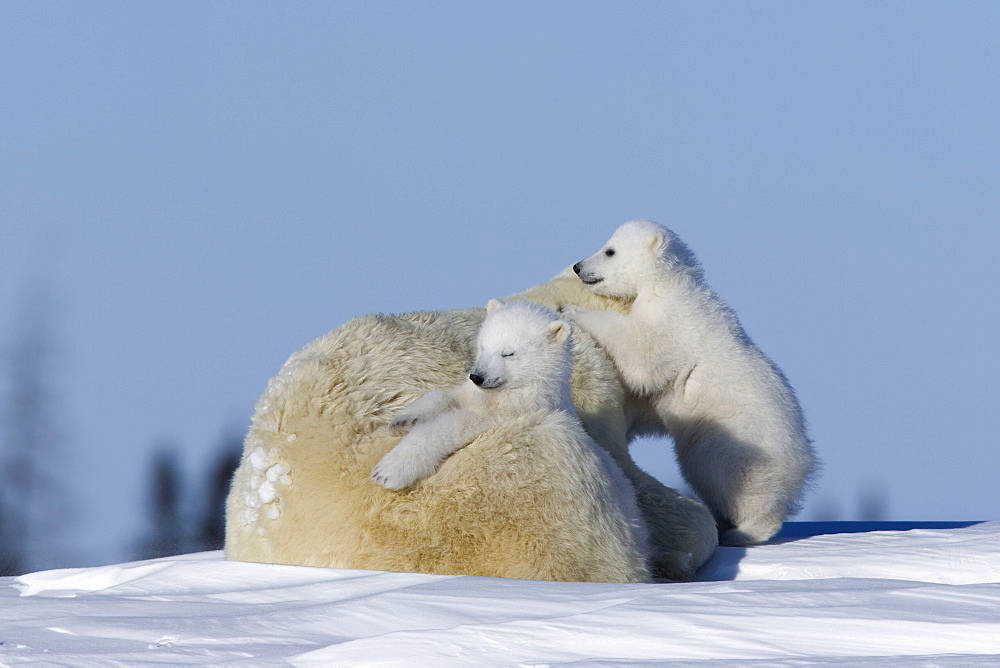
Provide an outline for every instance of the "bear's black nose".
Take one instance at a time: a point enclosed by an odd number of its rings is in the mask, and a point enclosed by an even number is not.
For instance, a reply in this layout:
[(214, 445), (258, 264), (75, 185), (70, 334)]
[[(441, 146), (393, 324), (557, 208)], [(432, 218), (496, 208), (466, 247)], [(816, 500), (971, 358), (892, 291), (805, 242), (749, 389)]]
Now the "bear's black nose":
[(477, 386), (481, 386), (484, 381), (484, 377), (476, 373), (472, 373), (469, 377), (472, 382)]
[(574, 264), (572, 268), (577, 275), (579, 275), (581, 270), (579, 261), (578, 263)]

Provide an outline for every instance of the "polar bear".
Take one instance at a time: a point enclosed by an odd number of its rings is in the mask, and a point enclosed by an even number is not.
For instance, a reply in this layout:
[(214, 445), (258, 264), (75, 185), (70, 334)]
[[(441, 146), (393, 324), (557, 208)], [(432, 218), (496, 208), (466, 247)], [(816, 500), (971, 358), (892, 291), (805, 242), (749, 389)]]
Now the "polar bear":
[[(231, 527), (227, 522), (227, 558), (270, 562), (277, 552), (281, 562), (349, 568), (592, 582), (649, 582), (647, 534), (628, 482), (583, 430), (569, 395), (571, 356), (568, 341), (571, 326), (537, 305), (491, 303), (492, 312), (485, 320), (475, 369), (467, 386), (482, 396), (434, 391), (421, 396), (392, 421), (385, 420), (369, 434), (358, 434), (351, 448), (316, 458), (325, 430), (295, 410), (311, 411), (308, 402), (272, 407), (281, 413), (270, 426), (284, 446), (254, 449), (237, 476), (229, 502)], [(288, 400), (288, 388), (314, 377), (316, 359), (297, 357), (285, 371), (278, 403)], [(317, 412), (336, 425), (340, 406), (331, 401)], [(382, 487), (361, 476), (377, 460), (373, 475)], [(408, 428), (410, 432), (399, 442), (397, 431)], [(423, 381), (416, 373), (407, 380), (416, 383)], [(407, 365), (412, 375), (420, 367)]]
[(572, 352), (569, 346), (569, 325), (544, 308), (527, 302), (504, 303), (494, 298), (486, 306), (487, 316), (480, 327), (476, 340), (477, 357), (468, 378), (449, 391), (432, 390), (420, 397), (390, 421), (389, 427), (408, 433), (380, 462), (373, 471), (371, 479), (389, 489), (402, 489), (434, 473), (444, 459), (494, 425), (533, 411), (563, 411), (576, 418), (569, 383), (572, 368)]
[(630, 221), (621, 226), (598, 252), (573, 266), (574, 273), (596, 294), (634, 300), (627, 314), (566, 305), (561, 312), (589, 332), (608, 352), (629, 390), (648, 399), (654, 412), (653, 430), (665, 429), (674, 440), (676, 456), (683, 475), (718, 520), (721, 545), (744, 545), (764, 542), (779, 530), (785, 517), (795, 512), (805, 487), (817, 464), (796, 396), (782, 373), (745, 333), (732, 309), (706, 285), (700, 265), (691, 251), (670, 229), (650, 221)]
[[(456, 524), (453, 537), (443, 528), (446, 521), (459, 516), (471, 524), (483, 520), (462, 503), (467, 496), (487, 492), (506, 518), (520, 512), (527, 527), (539, 513), (578, 503), (573, 493), (565, 493), (557, 503), (550, 495), (547, 465), (560, 477), (573, 457), (555, 457), (567, 440), (562, 433), (528, 415), (488, 431), (447, 459), (436, 475), (401, 494), (371, 484), (370, 471), (400, 439), (389, 420), (430, 389), (448, 390), (466, 378), (475, 358), (475, 335), (487, 312), (482, 307), (392, 315), (364, 315), (352, 319), (292, 354), (259, 398), (244, 443), (244, 451), (227, 500), (225, 552), (228, 559), (313, 566), (413, 570), (419, 567), (437, 572), (497, 573), (573, 580), (588, 573), (552, 558), (548, 573), (530, 564), (515, 572), (508, 567), (523, 545), (516, 541), (496, 542), (488, 534), (489, 521), (473, 534), (490, 545), (487, 552), (433, 549), (426, 544), (427, 526), (437, 527), (439, 547), (471, 540)], [(714, 518), (704, 504), (679, 494), (639, 468), (628, 453), (628, 431), (637, 412), (608, 356), (585, 331), (573, 325), (570, 338), (574, 362), (570, 382), (574, 405), (585, 430), (612, 458), (635, 489), (635, 499), (650, 530), (650, 567), (658, 579), (690, 580), (715, 549), (718, 539)], [(592, 293), (568, 267), (550, 281), (509, 297), (554, 308), (564, 303), (626, 311), (629, 302)], [(550, 527), (552, 552), (561, 556), (572, 552), (575, 533), (570, 525)], [(544, 466), (522, 455), (548, 451)], [(450, 554), (450, 562), (427, 563), (431, 554)], [(400, 532), (414, 539), (407, 549), (398, 549)]]
[[(573, 356), (569, 341), (570, 325), (556, 317), (552, 310), (527, 302), (504, 303), (494, 298), (487, 305), (487, 316), (480, 328), (477, 340), (477, 357), (469, 378), (449, 392), (433, 390), (423, 395), (390, 421), (390, 427), (408, 433), (376, 466), (371, 475), (374, 481), (389, 489), (402, 489), (433, 474), (444, 459), (495, 425), (535, 411), (563, 412), (567, 419), (575, 422), (575, 437), (594, 453), (613, 486), (616, 508), (613, 513), (622, 513), (635, 534), (635, 542), (644, 553), (648, 552), (648, 530), (635, 501), (635, 490), (607, 452), (593, 441), (580, 424), (570, 391)], [(596, 480), (593, 487), (599, 491), (605, 486)]]
[(527, 302), (504, 303), (494, 298), (487, 305), (487, 315), (477, 335), (477, 358), (468, 378), (450, 391), (432, 390), (420, 397), (390, 421), (389, 428), (408, 433), (381, 460), (371, 473), (373, 481), (388, 489), (401, 490), (434, 474), (448, 457), (492, 428), (530, 414), (541, 412), (559, 420), (567, 429), (568, 451), (585, 462), (566, 461), (567, 469), (576, 469), (576, 483), (583, 482), (589, 493), (578, 500), (583, 506), (591, 506), (591, 531), (603, 532), (619, 545), (612, 554), (625, 554), (630, 564), (627, 569), (638, 573), (648, 554), (648, 530), (635, 501), (635, 490), (606, 452), (584, 432), (571, 397), (572, 350), (569, 343), (570, 325), (560, 319), (549, 309)]

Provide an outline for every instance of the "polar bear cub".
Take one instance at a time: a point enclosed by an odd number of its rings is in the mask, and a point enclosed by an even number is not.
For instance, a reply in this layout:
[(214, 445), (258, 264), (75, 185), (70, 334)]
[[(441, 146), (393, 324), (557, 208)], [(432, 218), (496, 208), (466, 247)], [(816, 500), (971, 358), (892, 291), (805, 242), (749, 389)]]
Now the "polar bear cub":
[(569, 325), (544, 308), (524, 302), (506, 303), (493, 299), (487, 305), (487, 316), (478, 332), (476, 361), (468, 379), (450, 391), (432, 390), (422, 395), (389, 422), (392, 429), (410, 432), (375, 466), (371, 478), (387, 489), (403, 489), (433, 474), (444, 459), (498, 423), (537, 410), (565, 410), (576, 414), (570, 397), (569, 380), (572, 369), (572, 354), (568, 345)]
[(504, 303), (493, 298), (487, 305), (488, 314), (478, 333), (476, 360), (467, 380), (448, 392), (433, 390), (421, 396), (391, 420), (389, 427), (408, 432), (377, 464), (371, 474), (372, 481), (389, 489), (403, 489), (433, 474), (447, 457), (498, 424), (533, 412), (546, 411), (566, 414), (575, 426), (573, 437), (587, 444), (599, 460), (607, 479), (594, 490), (595, 496), (606, 495), (610, 514), (622, 516), (629, 526), (635, 547), (648, 556), (648, 529), (636, 503), (633, 487), (605, 450), (599, 446), (587, 435), (579, 421), (570, 394), (570, 378), (574, 362), (569, 341), (571, 326), (543, 306), (525, 302)]
[(589, 332), (607, 351), (630, 390), (650, 401), (656, 417), (674, 440), (676, 456), (683, 476), (716, 516), (722, 545), (745, 545), (766, 541), (779, 530), (785, 517), (796, 511), (808, 479), (818, 466), (797, 399), (782, 373), (747, 336), (731, 308), (707, 286), (695, 255), (670, 229), (650, 221), (630, 221), (621, 226), (600, 250), (572, 267), (582, 282), (597, 294), (634, 300), (628, 314), (564, 306), (561, 312)]

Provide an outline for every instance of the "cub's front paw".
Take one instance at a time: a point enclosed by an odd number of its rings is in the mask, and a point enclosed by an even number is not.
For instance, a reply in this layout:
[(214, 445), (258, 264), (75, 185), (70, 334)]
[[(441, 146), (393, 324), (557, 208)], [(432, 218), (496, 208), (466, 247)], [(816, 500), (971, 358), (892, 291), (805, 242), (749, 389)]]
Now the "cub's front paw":
[(588, 311), (588, 309), (572, 304), (563, 304), (558, 307), (557, 312), (560, 315), (571, 319), (575, 316)]
[(418, 415), (404, 413), (400, 413), (393, 417), (389, 424), (390, 429), (397, 431), (404, 432), (409, 430), (424, 420)]
[(378, 464), (373, 469), (370, 477), (374, 483), (391, 490), (400, 490), (409, 487), (419, 480), (432, 473), (425, 470), (424, 462), (419, 458), (409, 456), (403, 451), (393, 450), (386, 454)]

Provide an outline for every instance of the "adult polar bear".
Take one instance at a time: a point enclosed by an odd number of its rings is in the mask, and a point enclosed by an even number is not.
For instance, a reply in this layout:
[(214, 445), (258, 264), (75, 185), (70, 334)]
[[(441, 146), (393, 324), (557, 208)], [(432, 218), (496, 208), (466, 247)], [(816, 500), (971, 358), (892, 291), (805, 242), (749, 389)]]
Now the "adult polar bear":
[(634, 300), (627, 314), (567, 305), (561, 310), (595, 337), (612, 358), (629, 390), (650, 399), (655, 430), (671, 434), (682, 473), (719, 521), (722, 545), (746, 545), (766, 541), (779, 530), (785, 517), (796, 510), (807, 480), (818, 466), (797, 399), (782, 373), (745, 334), (734, 312), (706, 284), (694, 253), (670, 230), (652, 221), (636, 220), (623, 224), (599, 251), (572, 267), (584, 284), (597, 294)]
[[(546, 510), (536, 505), (547, 476), (561, 473), (516, 465), (503, 452), (525, 452), (539, 435), (531, 424), (488, 432), (450, 457), (436, 474), (404, 493), (383, 489), (370, 481), (370, 471), (400, 438), (388, 425), (391, 418), (429, 389), (450, 389), (466, 376), (475, 357), (474, 340), (486, 309), (472, 309), (356, 317), (292, 355), (259, 398), (227, 503), (226, 557), (235, 560), (348, 568), (519, 576), (518, 561), (525, 559), (524, 544), (489, 544), (485, 551), (469, 543), (470, 527), (479, 527), (475, 535), (489, 534), (491, 528), (532, 522)], [(627, 395), (610, 360), (589, 335), (575, 326), (571, 337), (575, 362), (571, 383), (573, 401), (585, 430), (609, 453), (635, 488), (637, 502), (650, 530), (652, 573), (665, 579), (690, 580), (718, 543), (714, 518), (703, 505), (677, 493), (640, 469), (628, 454), (627, 436), (632, 419), (645, 410)], [(555, 309), (564, 303), (627, 312), (629, 302), (592, 294), (568, 268), (556, 278), (512, 297)], [(536, 554), (528, 576), (570, 580), (586, 578), (586, 571), (562, 562), (574, 538), (552, 525), (552, 538), (569, 542)], [(489, 493), (505, 513), (494, 515), (468, 500)]]

